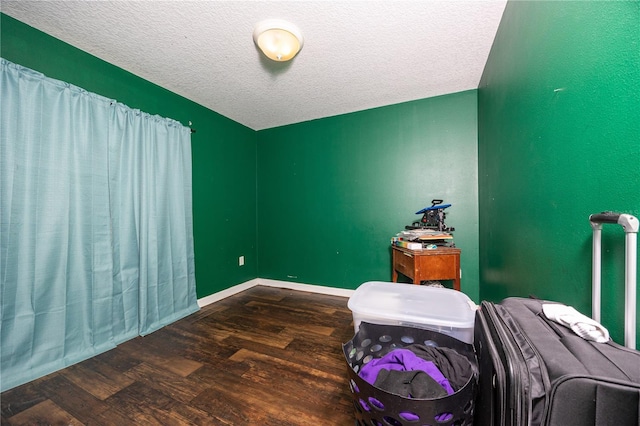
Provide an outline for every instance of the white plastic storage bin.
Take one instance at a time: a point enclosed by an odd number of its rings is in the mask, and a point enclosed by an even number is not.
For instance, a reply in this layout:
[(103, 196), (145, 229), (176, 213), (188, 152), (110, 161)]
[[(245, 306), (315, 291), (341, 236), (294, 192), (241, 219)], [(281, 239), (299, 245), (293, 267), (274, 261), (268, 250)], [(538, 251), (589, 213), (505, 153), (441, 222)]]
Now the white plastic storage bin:
[(469, 344), (473, 344), (475, 313), (477, 307), (467, 295), (456, 290), (409, 284), (382, 282), (366, 282), (358, 287), (348, 301), (348, 307), (352, 312), (356, 334), (362, 321), (376, 324), (403, 325), (436, 331), (450, 336)]

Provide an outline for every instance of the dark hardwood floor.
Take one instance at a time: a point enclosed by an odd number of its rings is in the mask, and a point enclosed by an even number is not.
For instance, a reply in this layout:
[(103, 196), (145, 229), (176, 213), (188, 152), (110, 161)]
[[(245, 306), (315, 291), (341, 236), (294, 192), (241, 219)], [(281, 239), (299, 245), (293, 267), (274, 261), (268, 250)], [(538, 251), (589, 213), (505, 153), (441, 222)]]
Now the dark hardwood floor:
[(110, 351), (42, 378), (0, 394), (2, 425), (125, 425), (129, 424), (188, 425), (354, 425), (354, 416), (341, 344), (353, 338), (352, 316), (346, 298), (258, 286), (203, 308), (198, 312), (147, 336), (133, 339)]

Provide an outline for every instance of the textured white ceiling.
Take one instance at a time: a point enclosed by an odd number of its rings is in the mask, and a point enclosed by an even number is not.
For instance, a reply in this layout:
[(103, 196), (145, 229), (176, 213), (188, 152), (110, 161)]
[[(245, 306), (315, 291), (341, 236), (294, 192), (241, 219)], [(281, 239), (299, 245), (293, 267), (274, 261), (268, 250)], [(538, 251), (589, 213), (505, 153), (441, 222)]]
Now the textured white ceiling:
[[(492, 43), (507, 0), (475, 1), (117, 1), (24, 1), (2, 0), (2, 12), (68, 43), (256, 130), (299, 122), (418, 99), (477, 88)], [(297, 25), (304, 34), (304, 48), (293, 61), (285, 64), (272, 62), (261, 56), (252, 39), (253, 26), (260, 21), (271, 18), (285, 19)]]

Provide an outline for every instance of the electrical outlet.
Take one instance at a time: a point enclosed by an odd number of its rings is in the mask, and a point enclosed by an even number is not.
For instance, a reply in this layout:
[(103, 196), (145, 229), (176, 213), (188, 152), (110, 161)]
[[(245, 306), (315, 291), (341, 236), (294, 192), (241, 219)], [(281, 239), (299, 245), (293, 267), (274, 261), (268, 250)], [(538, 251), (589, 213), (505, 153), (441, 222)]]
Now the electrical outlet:
[(239, 266), (244, 266), (245, 262), (245, 258), (244, 256), (240, 256), (238, 260), (239, 264)]

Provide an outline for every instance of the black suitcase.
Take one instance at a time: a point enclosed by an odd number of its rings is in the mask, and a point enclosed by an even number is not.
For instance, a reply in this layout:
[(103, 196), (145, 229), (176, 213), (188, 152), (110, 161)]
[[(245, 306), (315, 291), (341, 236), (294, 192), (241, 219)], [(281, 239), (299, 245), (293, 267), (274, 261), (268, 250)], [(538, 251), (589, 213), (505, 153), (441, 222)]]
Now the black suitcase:
[(595, 343), (583, 339), (567, 328), (548, 320), (541, 311), (544, 301), (534, 299), (508, 298), (497, 304), (482, 302), (476, 318), (474, 342), (479, 365), (479, 383), (476, 403), (475, 424), (509, 426), (540, 425), (575, 426), (596, 425), (640, 425), (640, 352), (612, 343)]
[(635, 250), (638, 221), (634, 216), (605, 213), (590, 217), (594, 233), (594, 318), (599, 318), (599, 267), (599, 233), (602, 223), (618, 223), (624, 226), (627, 238), (626, 251), (626, 293), (625, 328), (632, 328), (632, 333), (625, 329), (626, 348), (613, 342), (597, 343), (583, 339), (569, 328), (548, 319), (541, 310), (544, 303), (555, 303), (534, 299), (508, 298), (497, 304), (483, 301), (477, 313), (474, 334), (474, 345), (478, 361), (479, 379), (475, 411), (474, 424), (482, 426), (531, 426), (640, 425), (640, 352), (633, 349), (635, 342)]

